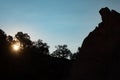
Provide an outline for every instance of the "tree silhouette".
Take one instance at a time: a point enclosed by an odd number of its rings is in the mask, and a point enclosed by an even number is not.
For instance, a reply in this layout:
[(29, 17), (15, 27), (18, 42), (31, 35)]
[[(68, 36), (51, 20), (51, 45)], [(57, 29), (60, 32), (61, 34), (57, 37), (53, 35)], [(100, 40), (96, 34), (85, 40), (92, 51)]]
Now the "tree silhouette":
[(7, 47), (7, 39), (6, 41), (7, 36), (5, 32), (4, 31), (0, 29), (0, 48), (1, 50), (6, 47)]
[(27, 33), (19, 32), (14, 36), (18, 39), (16, 40), (19, 40), (21, 44), (24, 48), (31, 47), (32, 45), (32, 40), (31, 42), (30, 37)]
[[(48, 79), (55, 80), (60, 80), (65, 76), (68, 74), (70, 67), (70, 60), (64, 59), (63, 58), (68, 58), (68, 55), (72, 53), (69, 51), (71, 50), (67, 49), (67, 45), (63, 45), (56, 48), (60, 50), (60, 52), (62, 51), (61, 55), (58, 55), (62, 58), (60, 58), (51, 57), (49, 53), (49, 47), (46, 43), (39, 39), (39, 40), (34, 42), (30, 40), (30, 36), (27, 33), (19, 32), (15, 35), (15, 38), (9, 35), (7, 36), (5, 32), (4, 31), (0, 29), (0, 74), (3, 74), (1, 75), (0, 76), (1, 79), (2, 75), (5, 76), (4, 79), (8, 79), (9, 76), (12, 79), (18, 79), (18, 76), (21, 79), (25, 80), (30, 79), (32, 78), (33, 80), (35, 79), (39, 80), (38, 79), (50, 80)], [(14, 48), (15, 47), (12, 47), (18, 43), (22, 44), (21, 45), (19, 51), (10, 50)], [(54, 76), (52, 75), (55, 74)], [(58, 77), (60, 76), (61, 78)]]
[(54, 47), (57, 49), (51, 54), (51, 56), (61, 58), (70, 58), (71, 54), (72, 55), (71, 51), (67, 48), (67, 45), (59, 45)]
[(71, 59), (72, 60), (76, 60), (78, 55), (77, 51), (76, 53), (72, 54)]
[(13, 41), (13, 37), (9, 35), (8, 34), (7, 39), (8, 43), (11, 43)]
[(0, 29), (0, 43), (2, 44), (3, 43), (4, 44), (6, 40), (7, 35), (6, 34), (3, 30)]
[(36, 52), (42, 54), (47, 54), (48, 56), (49, 52), (49, 45), (48, 47), (47, 43), (43, 43), (43, 41), (39, 39), (38, 41), (34, 42), (33, 41), (33, 46)]
[(72, 53), (71, 60), (76, 60), (78, 57), (79, 52), (80, 54), (80, 47), (78, 47), (77, 53), (76, 51), (73, 55)]
[[(9, 52), (8, 49), (8, 43), (6, 37), (7, 39), (7, 37), (6, 33), (2, 30), (0, 28), (0, 66), (2, 66), (2, 62), (6, 62), (7, 57), (6, 59), (7, 52)], [(4, 67), (4, 66), (3, 65), (3, 67)]]

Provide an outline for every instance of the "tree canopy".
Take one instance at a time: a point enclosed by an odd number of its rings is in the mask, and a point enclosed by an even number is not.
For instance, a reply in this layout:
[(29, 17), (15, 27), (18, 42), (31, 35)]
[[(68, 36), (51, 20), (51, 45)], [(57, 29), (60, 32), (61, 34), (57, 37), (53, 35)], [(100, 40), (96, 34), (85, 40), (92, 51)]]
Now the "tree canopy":
[(24, 48), (24, 51), (31, 51), (36, 54), (41, 55), (39, 54), (49, 55), (53, 57), (62, 58), (68, 59), (72, 59), (74, 57), (75, 60), (75, 54), (71, 54), (73, 53), (68, 49), (67, 45), (61, 45), (55, 46), (56, 50), (51, 53), (49, 52), (49, 48), (48, 44), (44, 42), (40, 39), (39, 39), (36, 41), (32, 41), (29, 35), (29, 34), (21, 32), (17, 32), (14, 37), (10, 35), (7, 35), (4, 31), (0, 29), (0, 45), (1, 49), (7, 47), (5, 48), (9, 48), (12, 47), (10, 46), (19, 42), (20, 43), (20, 47), (22, 51)]
[(57, 49), (51, 54), (51, 55), (55, 57), (62, 58), (68, 58), (72, 55), (71, 51), (67, 48), (67, 45), (59, 45), (54, 47)]

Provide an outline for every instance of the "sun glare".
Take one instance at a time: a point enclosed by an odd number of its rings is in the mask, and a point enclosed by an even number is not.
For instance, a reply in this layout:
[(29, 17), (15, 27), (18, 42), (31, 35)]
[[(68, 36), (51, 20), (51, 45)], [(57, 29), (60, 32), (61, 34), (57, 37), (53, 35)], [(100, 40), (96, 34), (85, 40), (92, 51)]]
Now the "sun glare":
[(15, 51), (19, 51), (20, 49), (20, 43), (16, 43), (12, 45), (13, 50)]

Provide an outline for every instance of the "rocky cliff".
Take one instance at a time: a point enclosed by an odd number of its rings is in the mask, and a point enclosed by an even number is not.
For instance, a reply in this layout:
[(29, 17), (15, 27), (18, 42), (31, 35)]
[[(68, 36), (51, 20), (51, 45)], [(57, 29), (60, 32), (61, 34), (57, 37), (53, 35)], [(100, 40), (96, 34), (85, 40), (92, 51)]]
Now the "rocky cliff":
[(101, 16), (102, 20), (102, 22), (91, 32), (89, 34), (84, 40), (82, 45), (80, 49), (79, 56), (77, 60), (74, 64), (74, 67), (72, 71), (71, 72), (72, 76), (71, 80), (120, 80), (120, 76), (119, 78), (120, 72), (120, 14), (114, 10), (110, 10), (110, 9), (106, 7), (107, 8), (102, 8), (99, 12)]

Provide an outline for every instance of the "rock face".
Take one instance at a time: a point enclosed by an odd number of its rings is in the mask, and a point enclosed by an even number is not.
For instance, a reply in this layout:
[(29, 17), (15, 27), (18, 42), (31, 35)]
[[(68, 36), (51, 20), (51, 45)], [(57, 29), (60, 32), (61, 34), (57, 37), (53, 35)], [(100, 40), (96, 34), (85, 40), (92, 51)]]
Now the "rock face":
[(87, 36), (83, 42), (82, 47), (80, 49), (79, 56), (77, 60), (74, 64), (74, 67), (72, 71), (71, 72), (72, 76), (71, 80), (120, 80), (119, 73), (120, 75), (120, 14), (117, 12), (113, 10), (109, 10), (106, 6), (106, 8), (102, 8), (99, 12), (101, 16), (102, 20), (102, 22)]

